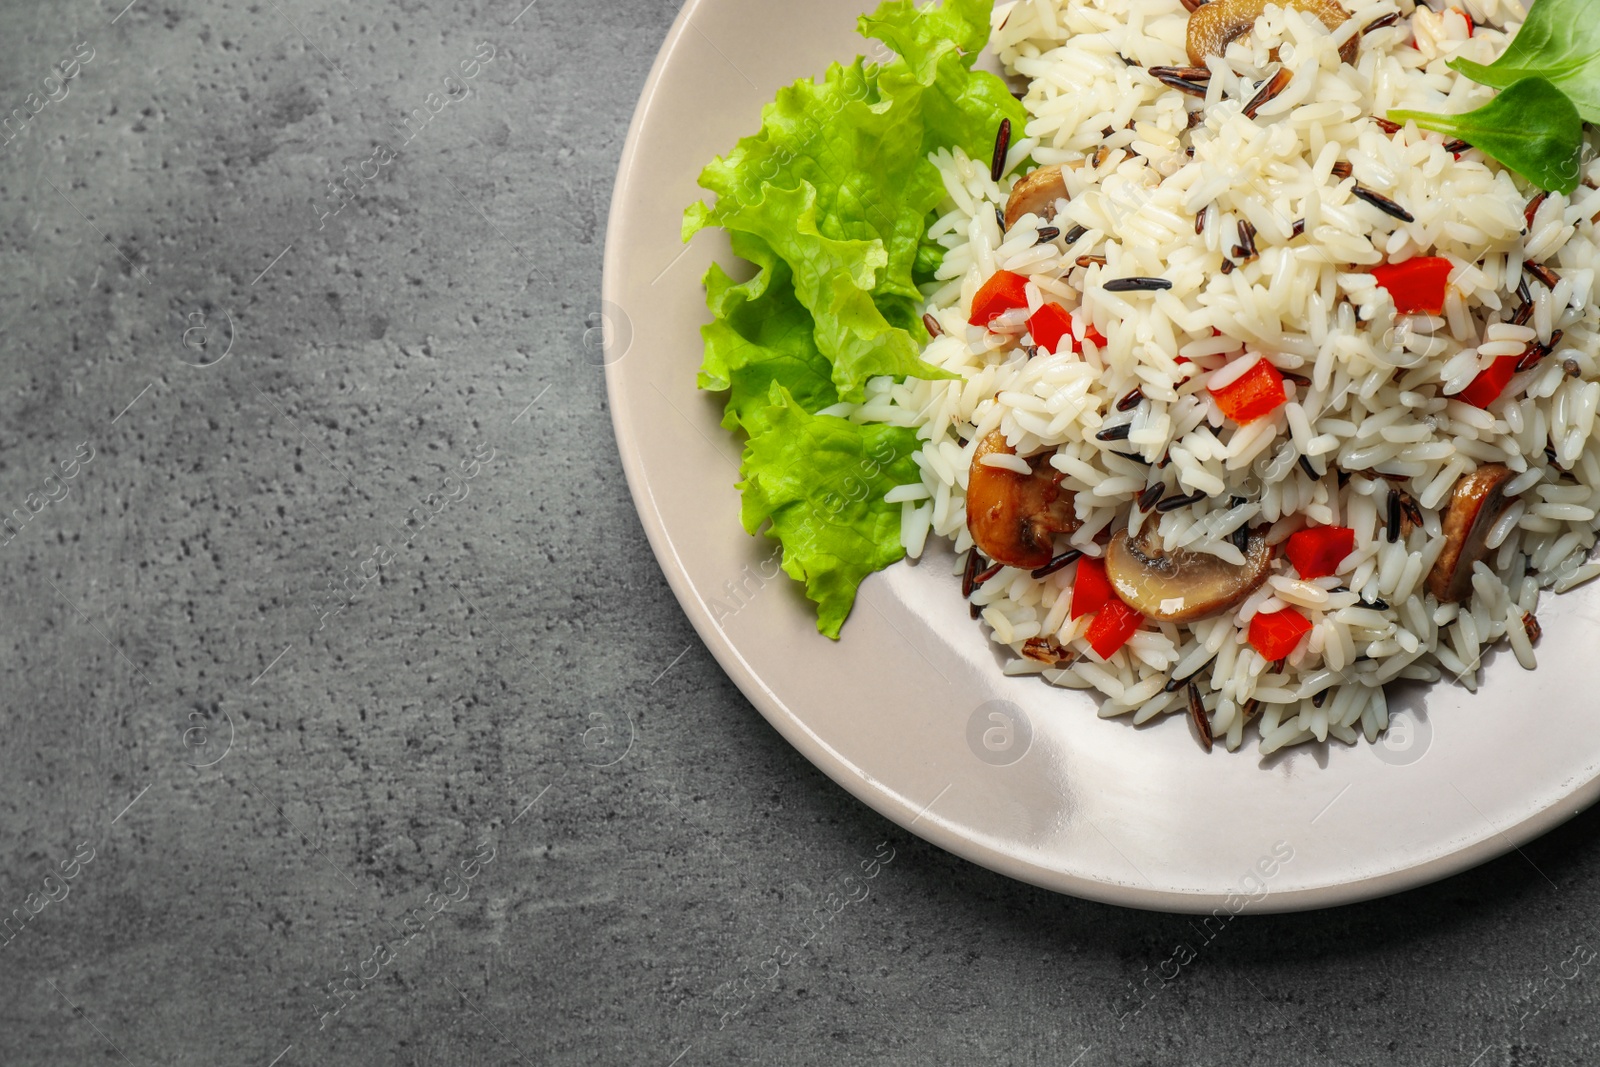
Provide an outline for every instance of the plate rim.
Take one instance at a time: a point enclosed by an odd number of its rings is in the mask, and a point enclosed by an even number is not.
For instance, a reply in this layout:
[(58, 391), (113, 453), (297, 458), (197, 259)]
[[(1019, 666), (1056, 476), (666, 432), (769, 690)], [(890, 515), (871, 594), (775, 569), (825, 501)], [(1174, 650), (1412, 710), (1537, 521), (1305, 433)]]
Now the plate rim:
[[(1092, 879), (1046, 866), (983, 844), (936, 821), (917, 824), (933, 803), (919, 810), (841, 757), (762, 680), (711, 614), (676, 551), (646, 475), (639, 441), (634, 439), (628, 417), (633, 408), (620, 384), (622, 358), (603, 365), (610, 420), (632, 502), (652, 551), (675, 597), (700, 639), (727, 676), (784, 740), (846, 792), (907, 832), (990, 871), (1053, 892), (1115, 906), (1180, 914), (1204, 914), (1224, 905), (1224, 894), (1181, 891)], [(1487, 824), (1484, 835), (1445, 854), (1405, 868), (1302, 888), (1275, 890), (1235, 911), (1259, 914), (1307, 911), (1369, 901), (1439, 881), (1507, 854), (1571, 819), (1600, 800), (1600, 775), (1581, 780), (1508, 828)], [(687, 0), (673, 21), (653, 61), (631, 117), (612, 188), (603, 253), (601, 305), (624, 307), (617, 265), (625, 255), (623, 226), (644, 129), (667, 69), (706, 0)]]

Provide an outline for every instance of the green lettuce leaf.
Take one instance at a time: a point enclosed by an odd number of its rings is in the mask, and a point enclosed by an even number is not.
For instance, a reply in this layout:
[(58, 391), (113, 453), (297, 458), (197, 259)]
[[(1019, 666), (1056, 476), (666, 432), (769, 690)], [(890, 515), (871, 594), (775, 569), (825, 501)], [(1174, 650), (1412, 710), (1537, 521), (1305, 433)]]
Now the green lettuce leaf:
[[(834, 239), (824, 234), (817, 210), (817, 191), (806, 182), (796, 189), (768, 188), (764, 200), (725, 214), (723, 224), (733, 232), (755, 236), (785, 261), (791, 271), (795, 295), (813, 316), (815, 345), (832, 364), (832, 379), (843, 399), (861, 400), (867, 379), (883, 375), (897, 377), (952, 377), (920, 360), (920, 351), (927, 335), (918, 322), (915, 335), (891, 323), (874, 294), (877, 275), (889, 262), (883, 241)], [(903, 322), (907, 297), (891, 291), (882, 298), (898, 305)], [(915, 299), (910, 262), (905, 267), (906, 284)], [(910, 260), (914, 263), (916, 246), (912, 244)], [(918, 225), (927, 212), (917, 211)]]
[(1600, 122), (1600, 19), (1596, 18), (1592, 0), (1536, 0), (1525, 22), (1505, 51), (1488, 66), (1458, 57), (1447, 65), (1482, 84), (1505, 89), (1526, 78), (1539, 77), (1549, 80), (1569, 98), (1585, 121)]
[(839, 402), (831, 379), (832, 365), (814, 343), (814, 321), (795, 293), (791, 269), (760, 238), (737, 232), (731, 235), (734, 252), (762, 268), (748, 281), (738, 285), (715, 263), (705, 278), (707, 302), (715, 318), (701, 330), (706, 350), (698, 381), (701, 389), (729, 392), (722, 425), (731, 430), (741, 428), (753, 435), (765, 427), (771, 384), (780, 383), (810, 412)]
[(858, 23), (864, 36), (877, 36), (897, 54), (886, 63), (833, 64), (820, 81), (803, 80), (783, 89), (763, 111), (761, 129), (705, 168), (699, 182), (716, 200), (690, 206), (683, 221), (684, 240), (707, 226), (727, 229), (734, 252), (757, 268), (745, 283), (714, 265), (704, 279), (713, 321), (703, 329), (705, 356), (699, 376), (701, 388), (728, 392), (723, 424), (751, 435), (742, 466), (745, 526), (754, 534), (765, 521), (784, 546), (784, 567), (819, 605), (819, 630), (835, 638), (864, 576), (901, 558), (899, 504), (884, 504), (882, 494), (919, 476), (907, 457), (916, 444), (913, 431), (815, 415), (835, 403), (861, 401), (866, 382), (875, 377), (955, 378), (919, 358), (928, 336), (921, 322), (919, 284), (930, 281), (944, 254), (925, 234), (945, 191), (929, 152), (958, 146), (974, 159), (988, 160), (1002, 118), (1020, 135), (1027, 117), (1000, 78), (971, 69), (989, 34), (992, 0), (948, 0), (920, 10), (912, 0), (890, 0)]
[(745, 447), (741, 520), (752, 535), (770, 520), (767, 536), (782, 543), (784, 571), (805, 584), (807, 596), (819, 605), (818, 630), (836, 639), (853, 604), (859, 583), (869, 574), (902, 559), (899, 505), (882, 505), (882, 498), (891, 488), (918, 480), (918, 469), (911, 457), (919, 446), (914, 430), (882, 424), (857, 424), (841, 418), (808, 414), (780, 384), (772, 383), (766, 429), (750, 438)]

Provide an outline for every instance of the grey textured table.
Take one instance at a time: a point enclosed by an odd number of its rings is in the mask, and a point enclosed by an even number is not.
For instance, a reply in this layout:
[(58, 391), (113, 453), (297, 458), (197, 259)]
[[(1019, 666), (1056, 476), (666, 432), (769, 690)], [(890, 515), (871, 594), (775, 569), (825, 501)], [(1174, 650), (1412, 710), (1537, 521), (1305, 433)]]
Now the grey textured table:
[[(634, 100), (677, 5), (671, 0), (466, 0), (11, 3), (0, 14), (0, 222), (0, 481), (4, 726), (0, 746), (0, 1064), (791, 1064), (1560, 1064), (1597, 1059), (1600, 818), (1587, 813), (1541, 841), (1446, 883), (1372, 904), (1301, 916), (1242, 917), (1212, 936), (1192, 920), (1061, 899), (981, 870), (923, 844), (853, 800), (781, 742), (722, 674), (686, 623), (643, 539), (617, 461), (593, 345), (608, 194)], [(864, 861), (876, 876), (830, 906), (827, 900)]]

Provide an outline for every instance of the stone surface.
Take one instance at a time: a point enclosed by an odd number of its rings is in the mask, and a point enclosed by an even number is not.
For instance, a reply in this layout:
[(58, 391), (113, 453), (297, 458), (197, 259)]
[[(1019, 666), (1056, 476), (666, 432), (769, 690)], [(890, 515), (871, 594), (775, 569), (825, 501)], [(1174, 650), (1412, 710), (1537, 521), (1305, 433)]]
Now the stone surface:
[[(1240, 918), (1208, 942), (1190, 919), (1083, 903), (1010, 882), (931, 848), (859, 805), (781, 742), (715, 666), (678, 609), (634, 519), (585, 332), (598, 308), (604, 216), (627, 122), (675, 1), (419, 0), (379, 3), (8, 0), (0, 10), (0, 114), (44, 103), (0, 150), (0, 511), (32, 516), (0, 552), (0, 917), (44, 905), (0, 947), (0, 1064), (870, 1064), (1527, 1064), (1593, 1062), (1600, 1047), (1592, 926), (1600, 899), (1600, 818), (1592, 813), (1482, 869), (1397, 898), (1312, 915)], [(877, 859), (869, 890), (811, 936), (801, 923), (847, 873)], [(416, 111), (467, 63), (466, 93), (424, 124)], [(83, 58), (65, 88), (46, 77), (77, 50)]]

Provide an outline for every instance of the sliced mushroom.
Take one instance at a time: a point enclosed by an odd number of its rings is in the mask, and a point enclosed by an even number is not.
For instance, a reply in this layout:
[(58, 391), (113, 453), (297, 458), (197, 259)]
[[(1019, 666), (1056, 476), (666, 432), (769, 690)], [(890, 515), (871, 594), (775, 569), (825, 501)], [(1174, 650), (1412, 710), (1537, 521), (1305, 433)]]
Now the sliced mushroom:
[(1005, 225), (1008, 231), (1023, 215), (1031, 213), (1046, 221), (1052, 220), (1057, 213), (1057, 201), (1069, 199), (1062, 166), (1053, 164), (1038, 168), (1021, 178), (1014, 184), (1004, 212)]
[(1001, 430), (990, 433), (975, 450), (969, 473), (967, 493), (967, 524), (976, 546), (991, 560), (1013, 567), (1035, 569), (1047, 565), (1053, 557), (1053, 539), (1056, 534), (1073, 532), (1081, 525), (1074, 512), (1074, 493), (1059, 488), (1063, 476), (1038, 457), (1029, 462), (1031, 474), (984, 464), (984, 457), (996, 453), (1015, 454)]
[[(1204, 66), (1207, 55), (1222, 56), (1231, 42), (1251, 31), (1269, 2), (1291, 8), (1319, 19), (1331, 33), (1352, 16), (1335, 0), (1213, 0), (1193, 10), (1188, 19), (1186, 46), (1190, 62), (1196, 66)], [(1354, 64), (1361, 40), (1358, 33), (1341, 46), (1340, 55), (1344, 62)]]
[(1493, 527), (1515, 500), (1504, 495), (1504, 487), (1515, 475), (1502, 464), (1486, 464), (1461, 478), (1456, 484), (1442, 522), (1445, 545), (1427, 578), (1427, 588), (1440, 602), (1458, 602), (1469, 598), (1472, 590), (1473, 565), (1486, 558), (1488, 551), (1486, 541)]
[(1123, 528), (1110, 542), (1106, 556), (1107, 574), (1118, 597), (1141, 614), (1158, 621), (1188, 622), (1221, 614), (1240, 603), (1259, 587), (1268, 575), (1273, 553), (1262, 530), (1251, 531), (1244, 551), (1245, 561), (1242, 565), (1231, 564), (1211, 554), (1180, 549), (1169, 553), (1161, 551), (1152, 535), (1144, 535), (1135, 541)]

